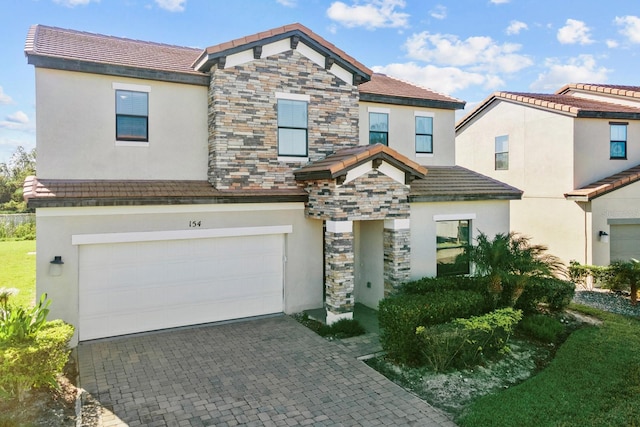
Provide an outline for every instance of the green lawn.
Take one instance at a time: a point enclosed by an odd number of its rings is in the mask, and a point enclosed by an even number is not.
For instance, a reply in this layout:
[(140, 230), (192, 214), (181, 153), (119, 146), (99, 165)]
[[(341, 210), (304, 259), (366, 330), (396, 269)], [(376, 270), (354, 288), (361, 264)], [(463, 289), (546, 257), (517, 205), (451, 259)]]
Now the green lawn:
[(477, 427), (492, 426), (509, 427), (588, 426), (640, 427), (640, 320), (598, 311), (598, 316), (605, 321), (602, 326), (584, 328), (574, 332), (558, 351), (555, 358), (549, 366), (536, 376), (513, 388), (479, 398), (457, 422), (461, 426)]
[(36, 258), (35, 254), (36, 246), (35, 240), (27, 240), (25, 241), (0, 241), (0, 260), (2, 260), (0, 267), (0, 287), (17, 288), (20, 292), (10, 300), (14, 303), (25, 306), (34, 304), (35, 298), (35, 266)]

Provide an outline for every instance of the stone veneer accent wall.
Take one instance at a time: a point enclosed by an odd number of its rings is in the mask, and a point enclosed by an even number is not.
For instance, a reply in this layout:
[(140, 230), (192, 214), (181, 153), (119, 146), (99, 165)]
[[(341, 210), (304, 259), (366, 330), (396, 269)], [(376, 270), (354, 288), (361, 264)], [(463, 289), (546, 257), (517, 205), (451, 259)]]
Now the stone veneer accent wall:
[(334, 180), (308, 181), (305, 189), (309, 194), (306, 215), (312, 218), (335, 220), (376, 220), (409, 218), (410, 214), (409, 195), (409, 188), (401, 184), (376, 170), (372, 170), (368, 173), (339, 187)]
[(310, 95), (310, 102), (308, 108), (308, 135), (309, 161), (315, 161), (325, 157), (338, 149), (358, 145), (358, 105), (359, 97), (357, 87), (346, 83), (297, 52), (293, 50), (225, 69), (212, 68), (209, 95), (209, 181), (219, 190), (262, 189), (291, 189), (297, 187), (292, 171), (302, 166), (304, 162), (278, 162), (277, 145), (277, 107), (276, 92)]
[(384, 256), (384, 265), (383, 269), (384, 279), (384, 293), (385, 297), (394, 292), (400, 284), (408, 281), (410, 277), (410, 229), (405, 229), (395, 230), (384, 228), (383, 234)]
[(354, 260), (353, 245), (354, 237), (353, 232), (334, 233), (327, 231), (325, 234), (325, 263), (326, 279), (325, 283), (326, 305), (327, 309), (336, 314), (352, 312), (354, 308)]

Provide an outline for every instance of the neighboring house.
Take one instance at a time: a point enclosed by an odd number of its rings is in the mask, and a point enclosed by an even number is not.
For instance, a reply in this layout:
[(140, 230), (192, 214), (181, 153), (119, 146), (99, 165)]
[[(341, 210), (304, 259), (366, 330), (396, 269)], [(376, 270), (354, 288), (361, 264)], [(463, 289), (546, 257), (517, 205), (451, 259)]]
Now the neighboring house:
[(30, 28), (25, 50), (29, 63), (35, 66), (36, 88), (38, 175), (25, 181), (25, 197), (37, 216), (37, 293), (48, 293), (53, 302), (51, 314), (75, 325), (80, 340), (280, 312), (290, 313), (325, 307), (328, 323), (351, 315), (356, 302), (375, 308), (380, 299), (405, 280), (454, 271), (467, 272), (470, 266), (459, 255), (479, 229), (489, 234), (508, 231), (510, 200), (521, 197), (519, 190), (455, 165), (454, 114), (464, 102), (374, 72), (302, 25), (293, 24), (204, 49), (178, 47), (42, 26)]
[(607, 265), (614, 260), (640, 259), (640, 149), (640, 87), (582, 84), (570, 84), (551, 94), (498, 92), (489, 97), (456, 125), (456, 162), (462, 165), (524, 190), (522, 200), (511, 202), (511, 230), (532, 236), (536, 242), (548, 245), (551, 252), (567, 263), (573, 260), (588, 264)]

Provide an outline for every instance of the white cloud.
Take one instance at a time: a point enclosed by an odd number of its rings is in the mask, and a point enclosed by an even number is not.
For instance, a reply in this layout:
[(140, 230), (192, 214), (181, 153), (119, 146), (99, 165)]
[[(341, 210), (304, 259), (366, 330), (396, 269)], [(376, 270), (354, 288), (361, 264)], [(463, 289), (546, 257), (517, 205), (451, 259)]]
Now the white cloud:
[(30, 123), (28, 116), (22, 111), (18, 111), (13, 114), (7, 116), (4, 121), (0, 121), (0, 128), (12, 130), (28, 130)]
[(504, 4), (509, 3), (510, 0), (490, 0), (490, 3), (497, 4)]
[(478, 72), (490, 72), (496, 74), (517, 72), (533, 64), (532, 60), (527, 56), (516, 53), (521, 49), (521, 45), (512, 43), (499, 44), (490, 37), (482, 36), (469, 37), (465, 40), (460, 40), (456, 35), (442, 34), (432, 34), (427, 31), (410, 36), (405, 45), (410, 58), (440, 65), (461, 67), (466, 66), (471, 67), (471, 71)]
[(591, 55), (579, 55), (579, 56), (571, 58), (565, 63), (561, 63), (558, 59), (552, 58), (545, 59), (545, 66), (549, 69), (546, 72), (539, 74), (537, 80), (529, 88), (538, 91), (553, 91), (569, 83), (603, 83), (607, 81), (607, 75), (613, 71), (601, 66), (597, 66), (595, 58)]
[(616, 48), (620, 45), (619, 44), (616, 40), (609, 39), (605, 41), (608, 48)]
[(52, 0), (55, 2), (54, 3), (62, 5), (68, 7), (73, 8), (73, 7), (82, 5), (83, 6), (88, 4), (92, 2), (98, 2), (101, 0)]
[(287, 7), (296, 7), (297, 5), (297, 0), (275, 0), (281, 5)]
[(558, 30), (557, 35), (558, 41), (563, 44), (579, 44), (583, 45), (593, 43), (593, 41), (590, 37), (590, 33), (591, 29), (585, 25), (585, 23), (581, 21), (572, 19), (567, 19), (566, 24)]
[(635, 43), (640, 43), (640, 18), (636, 16), (627, 15), (629, 16), (616, 17), (614, 21), (616, 25), (623, 27), (619, 32), (628, 38), (630, 42)]
[(445, 6), (438, 4), (429, 12), (430, 14), (433, 18), (441, 20), (446, 18), (447, 16), (447, 10)]
[(399, 63), (390, 64), (385, 66), (377, 66), (373, 67), (373, 71), (382, 73), (432, 89), (442, 93), (450, 94), (467, 88), (471, 86), (482, 85), (486, 90), (491, 90), (503, 84), (502, 80), (494, 76), (490, 76), (480, 73), (468, 72), (455, 67), (438, 67), (431, 65), (421, 66), (413, 62), (403, 64)]
[(407, 27), (409, 15), (406, 13), (398, 12), (395, 8), (402, 9), (406, 6), (405, 0), (369, 0), (361, 4), (357, 2), (350, 6), (340, 1), (334, 2), (327, 10), (327, 16), (331, 19), (340, 23), (348, 28), (359, 27), (364, 27), (368, 29), (387, 27), (397, 28), (398, 27)]
[(506, 34), (509, 35), (515, 35), (519, 34), (522, 30), (528, 30), (528, 25), (525, 23), (520, 21), (514, 20), (512, 20), (506, 30)]
[(7, 120), (13, 122), (23, 124), (29, 123), (29, 119), (27, 115), (22, 111), (17, 111), (17, 112), (8, 116), (7, 115)]
[(161, 8), (171, 12), (182, 12), (185, 8), (186, 0), (155, 0), (156, 4)]
[(2, 86), (0, 86), (0, 105), (5, 104), (5, 105), (10, 104), (13, 102), (13, 99), (8, 95), (4, 93)]

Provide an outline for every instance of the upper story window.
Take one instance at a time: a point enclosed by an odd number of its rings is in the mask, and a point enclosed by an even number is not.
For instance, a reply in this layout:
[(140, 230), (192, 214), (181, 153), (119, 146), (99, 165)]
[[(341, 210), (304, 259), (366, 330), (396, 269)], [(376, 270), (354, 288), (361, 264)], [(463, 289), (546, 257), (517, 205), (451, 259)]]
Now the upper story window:
[(148, 92), (143, 92), (130, 90), (116, 89), (115, 93), (116, 99), (116, 140), (121, 141), (141, 141), (145, 142), (149, 140), (148, 135)]
[(508, 135), (501, 136), (495, 137), (495, 170), (509, 170), (509, 139)]
[(389, 114), (380, 112), (369, 112), (369, 144), (375, 144), (380, 143), (388, 146), (388, 122)]
[(433, 117), (421, 116), (415, 116), (415, 147), (416, 153), (424, 153), (433, 154)]
[(308, 102), (303, 100), (283, 99), (277, 99), (277, 106), (278, 128), (278, 156), (305, 157), (308, 155)]
[(610, 159), (627, 159), (627, 123), (610, 123)]

